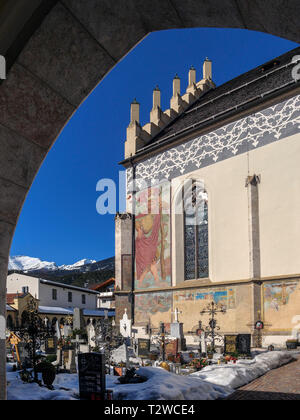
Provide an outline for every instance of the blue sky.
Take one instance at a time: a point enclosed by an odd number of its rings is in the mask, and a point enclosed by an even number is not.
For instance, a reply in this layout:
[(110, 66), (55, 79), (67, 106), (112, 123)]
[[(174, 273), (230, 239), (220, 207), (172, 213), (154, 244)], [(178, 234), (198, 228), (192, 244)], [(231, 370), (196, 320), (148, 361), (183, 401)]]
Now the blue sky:
[(136, 97), (141, 104), (141, 120), (143, 124), (149, 122), (149, 113), (152, 106), (152, 90), (158, 84), (162, 92), (162, 109), (169, 108), (169, 102), (172, 92), (172, 80), (176, 72), (181, 77), (182, 91), (186, 89), (188, 72), (191, 65), (197, 68), (197, 80), (202, 79), (202, 62), (208, 56), (213, 62), (213, 81), (219, 85), (299, 45), (294, 43), (268, 35), (245, 30), (232, 29), (192, 29), (157, 32), (150, 35), (122, 60), (106, 77), (80, 107), (63, 131), (48, 155), (33, 184), (23, 208), (12, 245), (11, 255), (26, 255), (61, 264), (70, 264), (84, 258), (100, 260), (114, 255), (114, 217), (110, 215), (100, 216), (96, 211), (96, 201), (99, 195), (96, 191), (96, 183), (102, 178), (118, 179), (118, 171), (122, 169), (117, 163), (124, 158), (124, 144), (129, 117), (130, 102)]

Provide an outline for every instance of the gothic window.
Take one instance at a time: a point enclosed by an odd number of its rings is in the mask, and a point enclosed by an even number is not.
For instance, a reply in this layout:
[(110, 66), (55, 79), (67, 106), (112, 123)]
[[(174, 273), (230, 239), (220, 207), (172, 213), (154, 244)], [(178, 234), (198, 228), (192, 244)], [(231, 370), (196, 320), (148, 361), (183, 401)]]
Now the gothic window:
[(185, 265), (184, 269), (185, 273), (185, 280), (190, 280), (200, 278), (207, 278), (209, 274), (208, 235), (208, 206), (207, 193), (201, 183), (190, 179), (189, 182), (185, 184), (183, 197), (184, 207), (184, 260)]

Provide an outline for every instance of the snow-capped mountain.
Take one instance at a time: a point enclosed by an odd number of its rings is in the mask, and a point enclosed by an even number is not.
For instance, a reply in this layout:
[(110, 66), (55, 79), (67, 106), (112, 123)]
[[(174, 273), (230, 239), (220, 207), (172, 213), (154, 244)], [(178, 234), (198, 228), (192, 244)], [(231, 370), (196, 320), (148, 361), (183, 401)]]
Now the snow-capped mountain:
[(43, 261), (38, 258), (36, 258), (25, 256), (15, 256), (9, 258), (9, 263), (8, 268), (9, 270), (28, 271), (42, 270), (49, 271), (54, 271), (58, 269), (58, 266), (53, 262), (49, 262)]
[(84, 259), (77, 262), (72, 265), (64, 265), (57, 267), (61, 270), (74, 270), (79, 269), (84, 266), (86, 265), (90, 265), (91, 264), (96, 263), (96, 260)]
[(14, 256), (9, 259), (8, 270), (9, 274), (13, 271), (39, 277), (48, 280), (57, 281), (62, 283), (71, 284), (82, 287), (87, 287), (87, 285), (102, 282), (114, 276), (115, 270), (115, 258), (113, 257), (98, 261), (87, 259), (81, 260), (71, 265), (64, 265), (58, 266), (56, 263), (52, 262), (43, 261), (38, 258), (34, 258), (25, 256)]
[(85, 259), (81, 260), (77, 262), (72, 265), (67, 265), (57, 266), (56, 262), (51, 262), (43, 261), (38, 258), (36, 258), (25, 256), (14, 256), (9, 258), (8, 270), (13, 270), (26, 272), (41, 271), (49, 272), (58, 271), (86, 271), (86, 267), (97, 262), (95, 260)]

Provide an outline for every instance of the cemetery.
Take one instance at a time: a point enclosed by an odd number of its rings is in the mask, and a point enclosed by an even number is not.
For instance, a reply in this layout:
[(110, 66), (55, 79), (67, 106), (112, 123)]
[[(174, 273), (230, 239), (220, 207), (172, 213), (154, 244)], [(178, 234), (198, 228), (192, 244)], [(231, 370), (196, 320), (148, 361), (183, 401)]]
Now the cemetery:
[[(162, 322), (158, 328), (148, 328), (144, 337), (137, 337), (137, 330), (133, 328), (125, 310), (119, 326), (107, 316), (84, 326), (82, 309), (75, 308), (73, 317), (67, 317), (63, 330), (48, 324), (38, 312), (33, 298), (27, 308), (28, 317), (26, 325), (13, 331), (7, 330), (7, 363), (8, 399), (83, 400), (109, 401), (114, 400), (192, 400), (223, 399), (232, 394), (234, 390), (250, 382), (271, 370), (293, 361), (298, 349), (290, 346), (286, 349), (271, 347), (267, 349), (252, 346), (256, 339), (249, 334), (221, 335), (218, 319), (226, 309), (213, 301), (199, 313), (198, 329), (188, 332), (194, 339), (194, 345), (187, 345), (182, 324), (179, 319), (180, 313), (176, 307), (174, 321), (169, 325)], [(208, 325), (203, 325), (201, 318), (205, 312), (209, 317)]]

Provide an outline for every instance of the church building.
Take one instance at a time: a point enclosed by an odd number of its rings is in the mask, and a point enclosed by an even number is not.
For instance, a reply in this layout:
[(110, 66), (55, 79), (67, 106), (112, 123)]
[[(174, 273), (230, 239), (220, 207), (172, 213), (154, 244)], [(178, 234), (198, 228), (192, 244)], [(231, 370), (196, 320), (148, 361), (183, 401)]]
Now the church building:
[(209, 318), (199, 313), (213, 301), (226, 311), (217, 316), (221, 334), (249, 333), (253, 335), (256, 322), (261, 320), (263, 344), (284, 344), (286, 340), (300, 333), (300, 79), (295, 77), (295, 56), (300, 55), (299, 47), (220, 86), (213, 83), (212, 63), (208, 58), (204, 61), (202, 79), (198, 81), (195, 67), (189, 70), (187, 89), (182, 93), (180, 78), (176, 75), (173, 81), (173, 93), (168, 110), (161, 110), (161, 92), (157, 86), (153, 92), (153, 106), (148, 124), (141, 126), (139, 117), (140, 105), (135, 99), (131, 105), (131, 117), (125, 144), (125, 159), (121, 162), (127, 172), (127, 212), (116, 215), (116, 321), (120, 321), (126, 309), (137, 335), (143, 337), (150, 326), (154, 332), (162, 321), (167, 325), (174, 321), (177, 311), (187, 338), (196, 330), (200, 320), (206, 327)]

